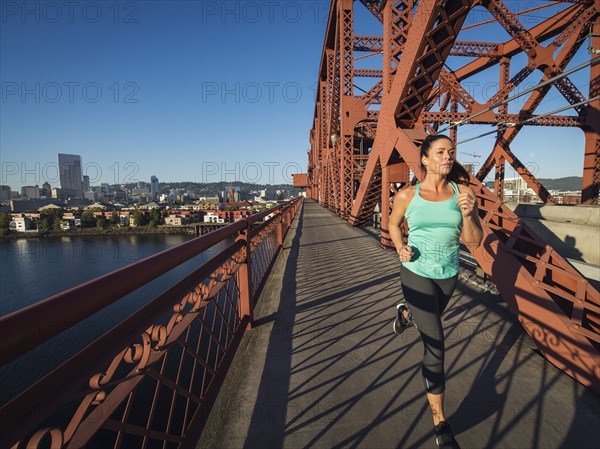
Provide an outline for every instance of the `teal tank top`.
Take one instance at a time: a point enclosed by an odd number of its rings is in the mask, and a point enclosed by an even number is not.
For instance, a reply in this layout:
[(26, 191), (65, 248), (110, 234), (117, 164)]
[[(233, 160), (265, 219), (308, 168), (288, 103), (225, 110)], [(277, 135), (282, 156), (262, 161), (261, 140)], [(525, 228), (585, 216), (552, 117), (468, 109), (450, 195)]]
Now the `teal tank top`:
[(416, 193), (406, 209), (405, 216), (409, 229), (408, 244), (413, 250), (414, 255), (410, 262), (404, 262), (403, 266), (413, 272), (424, 277), (435, 279), (444, 279), (452, 277), (458, 273), (459, 259), (459, 240), (462, 227), (462, 215), (456, 201), (459, 193), (458, 186), (453, 182), (449, 182), (455, 194), (449, 199), (438, 202), (433, 202), (423, 199), (420, 195), (420, 182), (416, 186)]

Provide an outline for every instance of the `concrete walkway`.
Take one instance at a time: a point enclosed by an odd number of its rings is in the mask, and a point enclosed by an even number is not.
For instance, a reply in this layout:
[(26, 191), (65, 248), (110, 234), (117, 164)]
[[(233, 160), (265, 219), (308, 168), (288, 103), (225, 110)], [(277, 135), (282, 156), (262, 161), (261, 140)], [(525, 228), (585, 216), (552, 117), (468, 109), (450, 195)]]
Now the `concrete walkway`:
[[(420, 372), (422, 344), (414, 328), (399, 337), (391, 333), (396, 304), (402, 297), (397, 256), (379, 247), (377, 238), (361, 228), (353, 228), (314, 202), (306, 200), (294, 223), (255, 310), (255, 327), (245, 335), (197, 448), (279, 449), (284, 448), (436, 448)], [(600, 443), (600, 398), (539, 357), (534, 344), (498, 298), (460, 282), (443, 319), (446, 334), (447, 414), (459, 443), (464, 448), (596, 448)]]

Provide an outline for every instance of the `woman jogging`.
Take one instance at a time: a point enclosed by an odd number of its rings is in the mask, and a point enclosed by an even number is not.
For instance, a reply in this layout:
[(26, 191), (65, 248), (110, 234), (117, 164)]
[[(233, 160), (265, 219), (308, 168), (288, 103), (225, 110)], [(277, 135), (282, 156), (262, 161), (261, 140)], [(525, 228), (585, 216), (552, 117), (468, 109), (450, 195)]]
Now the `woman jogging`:
[[(456, 286), (459, 261), (459, 236), (471, 251), (480, 245), (483, 234), (477, 210), (475, 194), (469, 186), (469, 175), (463, 167), (455, 163), (455, 149), (452, 141), (445, 135), (429, 135), (423, 142), (420, 149), (421, 165), (424, 175), (422, 182), (402, 190), (395, 195), (389, 223), (389, 233), (402, 263), (400, 272), (404, 301), (397, 305), (398, 315), (394, 323), (394, 330), (398, 335), (413, 323), (420, 332), (424, 347), (422, 371), (428, 401), (432, 412), (437, 445), (442, 448), (454, 448), (458, 447), (444, 413), (443, 405), (445, 386), (444, 361), (444, 339), (441, 317)], [(403, 217), (407, 220), (409, 230), (408, 245), (403, 244), (400, 227)]]

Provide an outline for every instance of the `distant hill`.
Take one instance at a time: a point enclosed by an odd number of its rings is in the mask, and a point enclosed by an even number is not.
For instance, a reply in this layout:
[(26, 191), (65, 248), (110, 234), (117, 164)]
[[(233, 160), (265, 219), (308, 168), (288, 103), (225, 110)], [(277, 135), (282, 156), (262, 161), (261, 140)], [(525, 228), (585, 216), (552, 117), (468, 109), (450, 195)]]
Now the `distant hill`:
[(581, 190), (582, 186), (582, 177), (571, 176), (573, 177), (558, 178), (556, 179), (543, 178), (539, 178), (539, 180), (546, 188), (550, 190), (567, 191), (574, 191)]
[(289, 184), (262, 184), (248, 183), (239, 181), (225, 182), (213, 182), (209, 183), (191, 182), (172, 182), (167, 181), (163, 182), (159, 182), (161, 186), (168, 186), (171, 188), (177, 188), (184, 189), (188, 188), (193, 189), (206, 188), (222, 190), (226, 189), (228, 186), (232, 186), (249, 190), (253, 190), (269, 188), (278, 189), (291, 189), (294, 187)]
[[(538, 178), (541, 184), (549, 190), (566, 191), (577, 191), (581, 190), (582, 184), (582, 177), (572, 176), (571, 177), (557, 178), (556, 179), (550, 178)], [(489, 181), (485, 183), (488, 188), (493, 187), (494, 183), (493, 181)]]

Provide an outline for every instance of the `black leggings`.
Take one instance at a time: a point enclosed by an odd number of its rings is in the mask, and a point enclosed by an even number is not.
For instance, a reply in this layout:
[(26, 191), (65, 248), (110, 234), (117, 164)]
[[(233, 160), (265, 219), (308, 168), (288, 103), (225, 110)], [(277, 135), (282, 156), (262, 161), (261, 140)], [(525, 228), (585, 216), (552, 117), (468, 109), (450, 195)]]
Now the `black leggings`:
[(401, 271), (401, 285), (405, 300), (408, 304), (414, 320), (421, 335), (424, 346), (424, 354), (422, 366), (422, 373), (426, 391), (435, 394), (440, 394), (444, 392), (445, 388), (444, 359), (444, 337), (441, 316), (449, 301), (456, 286), (457, 276), (446, 279), (430, 279), (414, 273), (402, 266)]

